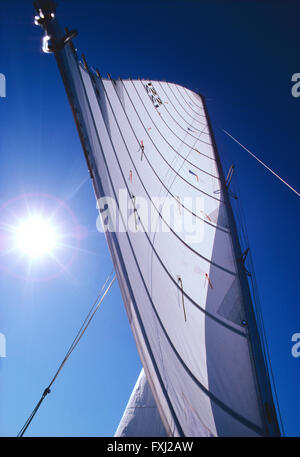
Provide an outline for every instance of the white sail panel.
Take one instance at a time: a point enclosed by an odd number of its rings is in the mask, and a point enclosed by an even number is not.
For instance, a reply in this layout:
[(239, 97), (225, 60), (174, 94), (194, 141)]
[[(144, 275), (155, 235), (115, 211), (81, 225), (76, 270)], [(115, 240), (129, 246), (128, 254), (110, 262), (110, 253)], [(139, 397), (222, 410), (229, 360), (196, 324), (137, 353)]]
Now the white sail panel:
[[(242, 325), (242, 299), (229, 231), (203, 223), (212, 234), (195, 247), (174, 231), (157, 233), (139, 232), (115, 233), (122, 255), (132, 295), (125, 303), (145, 370), (151, 382), (157, 405), (168, 433), (189, 436), (195, 434), (202, 436), (226, 435), (235, 436), (256, 436), (264, 434), (246, 330)], [(118, 190), (126, 188), (129, 202), (132, 195), (151, 196), (158, 194), (165, 197), (174, 187), (182, 199), (186, 194), (196, 196), (200, 193), (199, 188), (187, 182), (184, 187), (175, 187), (176, 183), (184, 181), (178, 172), (166, 169), (161, 173), (161, 164), (157, 150), (144, 147), (153, 169), (145, 168), (146, 159), (141, 160), (140, 137), (126, 112), (126, 108), (136, 88), (131, 89), (126, 103), (127, 91), (121, 99), (114, 82), (95, 78), (93, 83), (88, 73), (82, 67), (81, 71), (98, 134), (102, 157), (96, 154), (99, 175), (109, 176), (110, 185), (104, 191), (118, 200)], [(158, 113), (141, 82), (126, 81), (127, 86), (140, 85), (139, 97), (148, 108), (151, 116), (141, 109), (139, 115), (144, 126), (153, 116), (159, 124), (162, 114)], [(217, 199), (208, 194), (214, 191), (206, 185), (204, 197), (205, 203), (204, 208), (220, 208), (222, 195)], [(164, 182), (169, 173), (171, 177), (164, 188), (156, 181), (154, 169), (161, 174), (160, 179)], [(163, 133), (167, 134), (167, 125), (164, 133), (158, 129), (152, 132), (154, 144)], [(181, 138), (187, 146), (192, 139), (188, 132)], [(181, 135), (170, 128), (168, 134), (170, 139)], [(213, 162), (213, 151), (210, 145), (211, 150), (205, 150), (212, 156), (207, 159)], [(141, 213), (139, 223), (142, 227), (145, 222)], [(152, 205), (158, 214), (162, 214), (159, 209)], [(136, 99), (131, 102), (139, 107)], [(128, 215), (122, 213), (124, 221)], [(144, 127), (143, 138), (147, 135)]]
[(154, 399), (143, 369), (142, 369), (127, 405), (114, 437), (165, 437), (166, 433), (164, 428)]
[(194, 118), (196, 115), (205, 120), (206, 116), (203, 104), (201, 100), (202, 99), (198, 99), (199, 105), (192, 104), (190, 100), (188, 93), (190, 92), (193, 97), (198, 96), (184, 87), (177, 85), (173, 86), (169, 84), (168, 86), (174, 95), (176, 100), (176, 106), (179, 111), (187, 113), (190, 117)]
[[(143, 143), (146, 151), (151, 151), (151, 155), (147, 154), (146, 164), (137, 162), (135, 166), (144, 168), (148, 165), (153, 169), (160, 182), (159, 187), (164, 187), (167, 192), (177, 196), (176, 189), (180, 186), (179, 194), (186, 195), (189, 189), (191, 182), (195, 187), (199, 186), (199, 191), (201, 195), (201, 186), (204, 193), (206, 188), (212, 188), (211, 192), (216, 192), (220, 187), (218, 176), (212, 174), (211, 172), (216, 171), (215, 161), (213, 161), (206, 156), (186, 146), (178, 140), (178, 144), (175, 142), (169, 143), (161, 130), (156, 127), (150, 118), (143, 123), (140, 115), (138, 111), (139, 107), (143, 109), (133, 91), (131, 98), (129, 98), (130, 88), (131, 84), (128, 84), (125, 80), (124, 84), (125, 92), (122, 102), (129, 121), (130, 127), (128, 134), (134, 136), (131, 132), (131, 125), (134, 125), (136, 134), (135, 143), (139, 138)], [(219, 207), (218, 201), (219, 199), (217, 193), (209, 201), (209, 207), (207, 212), (211, 213)], [(175, 179), (173, 188), (168, 187), (169, 182), (174, 180), (175, 175), (183, 165), (185, 172), (182, 179)], [(200, 179), (199, 184), (195, 176), (189, 173), (190, 168)], [(146, 179), (152, 179), (152, 173), (144, 173)], [(157, 195), (156, 192), (151, 195)]]
[(180, 127), (187, 131), (193, 136), (197, 138), (197, 134), (202, 133), (203, 139), (209, 135), (207, 124), (206, 120), (204, 115), (199, 121), (200, 108), (197, 113), (191, 111), (190, 109), (180, 105), (178, 98), (179, 92), (178, 94), (177, 85), (172, 88), (172, 84), (167, 83), (163, 84), (158, 81), (153, 83), (154, 87), (157, 87), (158, 91), (164, 94), (167, 99), (163, 105), (164, 109), (168, 114), (168, 116), (174, 120)]
[[(135, 100), (139, 99), (141, 104), (145, 109), (148, 115), (159, 128), (163, 135), (168, 135), (169, 138), (177, 138), (183, 145), (187, 146), (191, 149), (196, 148), (204, 155), (211, 159), (211, 165), (215, 160), (211, 140), (207, 131), (207, 125), (199, 132), (195, 133), (193, 126), (188, 127), (184, 127), (178, 123), (171, 117), (166, 108), (161, 105), (157, 108), (154, 105), (150, 97), (145, 96), (147, 82), (144, 80), (144, 84), (140, 81), (131, 81), (137, 94), (137, 98)], [(155, 82), (153, 82), (153, 87), (155, 87)]]
[[(157, 138), (164, 137), (172, 146), (173, 144), (175, 150), (183, 148), (189, 153), (194, 156), (201, 156), (207, 158), (207, 165), (204, 169), (207, 171), (211, 171), (213, 175), (217, 176), (217, 167), (213, 155), (213, 148), (210, 140), (208, 136), (201, 132), (195, 138), (188, 129), (180, 128), (178, 126), (169, 116), (167, 120), (162, 114), (167, 112), (160, 105), (157, 109), (152, 101), (152, 99), (148, 96), (145, 88), (147, 85), (146, 81), (129, 81), (123, 81), (124, 86), (128, 93), (130, 98), (134, 105), (138, 110), (143, 119), (143, 123), (145, 127), (153, 125), (155, 127), (154, 131), (160, 133)], [(197, 155), (196, 150), (200, 151)]]

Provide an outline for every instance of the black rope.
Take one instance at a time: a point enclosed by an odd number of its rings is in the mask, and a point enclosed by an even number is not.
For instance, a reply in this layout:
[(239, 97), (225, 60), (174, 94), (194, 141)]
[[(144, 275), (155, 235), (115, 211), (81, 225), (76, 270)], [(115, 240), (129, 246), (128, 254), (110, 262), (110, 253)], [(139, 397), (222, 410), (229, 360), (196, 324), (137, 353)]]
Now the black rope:
[[(82, 325), (77, 333), (64, 358), (59, 367), (48, 386), (45, 389), (40, 399), (16, 437), (23, 437), (23, 436), (33, 419), (41, 405), (46, 396), (51, 392), (50, 387), (52, 386), (63, 367), (82, 337), (99, 307), (116, 278), (115, 274), (111, 280), (113, 274), (113, 270), (112, 270), (102, 287), (98, 296), (91, 308)], [(102, 295), (102, 292), (105, 287), (107, 288), (105, 290)], [(106, 284), (110, 281), (109, 285), (106, 287)]]
[(22, 437), (29, 426), (34, 417), (42, 403), (45, 398), (51, 391), (49, 387), (47, 387), (44, 391), (39, 401), (27, 420), (18, 434), (17, 437)]

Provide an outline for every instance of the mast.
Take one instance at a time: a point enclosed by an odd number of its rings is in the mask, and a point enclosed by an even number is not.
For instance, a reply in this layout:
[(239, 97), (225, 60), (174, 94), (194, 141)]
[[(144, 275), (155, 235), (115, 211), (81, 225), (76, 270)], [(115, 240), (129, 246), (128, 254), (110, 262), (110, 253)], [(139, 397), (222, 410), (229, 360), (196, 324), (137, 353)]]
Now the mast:
[[(45, 33), (43, 40), (43, 51), (46, 53), (53, 53), (55, 57), (64, 85), (68, 99), (73, 115), (91, 178), (93, 178), (93, 158), (89, 155), (90, 148), (88, 132), (87, 132), (81, 115), (80, 106), (76, 92), (72, 75), (69, 67), (70, 59), (68, 55), (72, 54), (77, 59), (76, 51), (72, 41), (77, 35), (77, 31), (73, 30), (69, 31), (66, 27), (63, 32), (56, 18), (56, 2), (52, 0), (38, 0), (33, 2), (37, 14), (35, 17), (35, 24), (41, 26)], [(97, 198), (99, 198), (99, 194), (94, 187)]]
[[(61, 30), (56, 19), (56, 5), (52, 0), (39, 0), (34, 3), (37, 14), (34, 22), (45, 30), (43, 51), (54, 54), (63, 80), (85, 156), (97, 199), (107, 195), (115, 199), (119, 207), (118, 192), (123, 186), (131, 203), (136, 225), (144, 222), (135, 205), (137, 189), (151, 201), (151, 190), (159, 189), (177, 201), (178, 213), (194, 214), (192, 208), (182, 205), (180, 191), (204, 196), (209, 212), (196, 215), (198, 224), (204, 222), (207, 241), (195, 248), (171, 226), (169, 236), (105, 232), (129, 319), (148, 382), (167, 433), (176, 436), (190, 436), (194, 433), (204, 436), (228, 435), (271, 436), (280, 435), (269, 379), (258, 331), (232, 207), (204, 98), (200, 97), (202, 106), (195, 107), (201, 114), (204, 126), (199, 136), (206, 135), (202, 151), (197, 150), (191, 143), (195, 133), (178, 114), (180, 104), (175, 92), (184, 100), (188, 96), (180, 86), (156, 82), (103, 80), (100, 76), (91, 73), (85, 60), (84, 65), (80, 65), (71, 39), (77, 35), (75, 30)], [(175, 133), (168, 132), (168, 126), (160, 111), (161, 106), (174, 129), (185, 130), (191, 141), (188, 145)], [(214, 337), (228, 350), (234, 352), (241, 367), (229, 366), (231, 353), (220, 355)], [(151, 202), (162, 223), (167, 226), (164, 213)], [(168, 183), (156, 172), (161, 168), (166, 176), (172, 176)], [(200, 189), (198, 170), (205, 183), (205, 188)], [(220, 180), (219, 198), (215, 190)], [(159, 136), (162, 131), (168, 137), (163, 139)], [(166, 297), (175, 305), (170, 307)], [(240, 318), (244, 308), (245, 320)], [(196, 151), (195, 160), (189, 157)], [(176, 149), (171, 141), (181, 146)], [(143, 259), (148, 251), (147, 263)], [(155, 138), (148, 133), (151, 128)]]

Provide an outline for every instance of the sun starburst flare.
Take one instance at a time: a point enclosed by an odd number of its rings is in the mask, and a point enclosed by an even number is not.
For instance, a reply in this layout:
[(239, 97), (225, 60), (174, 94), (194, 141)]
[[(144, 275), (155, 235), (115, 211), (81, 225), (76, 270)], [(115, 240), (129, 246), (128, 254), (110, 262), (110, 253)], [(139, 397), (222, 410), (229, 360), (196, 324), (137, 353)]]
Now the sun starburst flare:
[(44, 257), (53, 253), (58, 244), (58, 235), (56, 227), (53, 226), (50, 221), (39, 216), (35, 216), (28, 219), (20, 224), (15, 230), (15, 247), (23, 254), (33, 259)]

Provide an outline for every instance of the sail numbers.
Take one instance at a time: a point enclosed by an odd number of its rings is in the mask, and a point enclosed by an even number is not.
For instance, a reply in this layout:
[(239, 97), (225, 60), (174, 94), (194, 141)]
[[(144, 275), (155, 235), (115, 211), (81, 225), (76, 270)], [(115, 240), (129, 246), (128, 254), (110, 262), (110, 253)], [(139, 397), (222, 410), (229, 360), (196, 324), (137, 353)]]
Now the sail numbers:
[(162, 104), (162, 100), (161, 100), (151, 82), (146, 83), (148, 84), (144, 84), (144, 86), (151, 100), (155, 107), (156, 108), (157, 108)]

